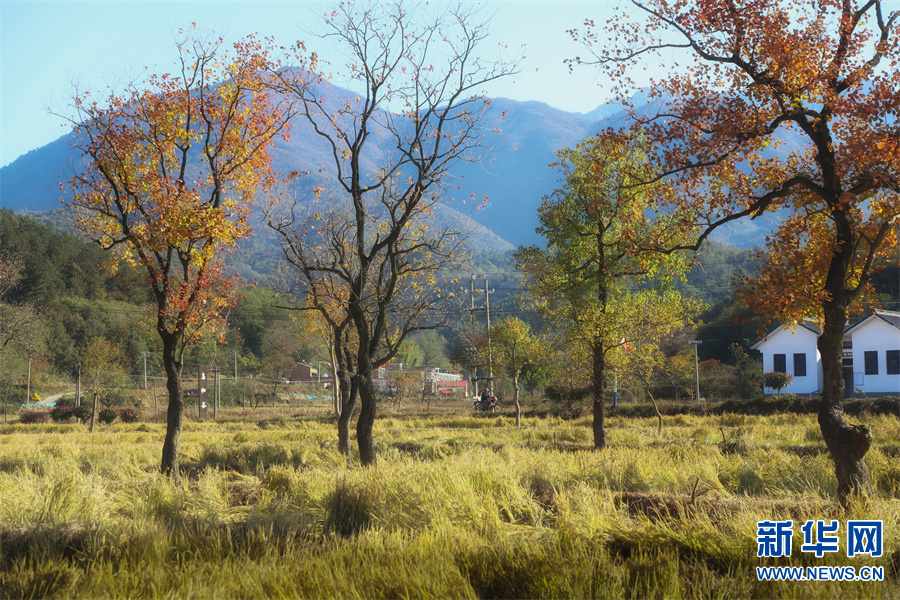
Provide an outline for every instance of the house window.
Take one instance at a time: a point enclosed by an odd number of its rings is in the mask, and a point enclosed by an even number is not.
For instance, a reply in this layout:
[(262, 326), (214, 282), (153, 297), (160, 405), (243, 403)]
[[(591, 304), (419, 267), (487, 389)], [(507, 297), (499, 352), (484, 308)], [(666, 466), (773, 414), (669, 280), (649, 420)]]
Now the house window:
[(773, 370), (776, 372), (786, 372), (786, 354), (773, 354)]
[(794, 369), (793, 373), (795, 377), (804, 377), (807, 375), (806, 354), (804, 353), (793, 353), (793, 363)]
[(878, 375), (878, 355), (877, 351), (864, 351), (864, 371), (865, 375)]
[(886, 373), (890, 375), (895, 375), (900, 374), (900, 350), (890, 350), (886, 352)]

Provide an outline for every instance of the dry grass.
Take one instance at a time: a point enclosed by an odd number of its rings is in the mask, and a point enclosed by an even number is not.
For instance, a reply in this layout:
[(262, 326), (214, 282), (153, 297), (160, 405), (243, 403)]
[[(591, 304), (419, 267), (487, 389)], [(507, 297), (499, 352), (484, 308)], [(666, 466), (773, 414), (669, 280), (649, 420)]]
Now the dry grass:
[[(660, 598), (881, 598), (898, 597), (900, 480), (895, 442), (878, 444), (868, 455), (873, 484), (869, 498), (842, 514), (831, 501), (835, 484), (830, 464), (813, 433), (815, 417), (672, 417), (660, 434), (654, 420), (609, 419), (610, 448), (598, 453), (590, 449), (590, 420), (526, 419), (518, 429), (511, 418), (435, 412), (387, 414), (375, 422), (380, 464), (365, 469), (337, 454), (333, 422), (307, 415), (258, 413), (248, 422), (226, 411), (217, 422), (187, 421), (182, 440), (183, 476), (171, 481), (156, 472), (164, 426), (156, 422), (102, 427), (92, 435), (77, 425), (0, 425), (0, 597), (44, 598), (419, 597)], [(797, 565), (874, 565), (887, 567), (885, 583), (757, 582), (754, 568), (774, 561), (756, 558), (756, 521), (777, 518), (875, 518), (885, 520), (885, 555), (878, 559), (794, 554)], [(870, 417), (877, 441), (900, 439), (897, 418)]]

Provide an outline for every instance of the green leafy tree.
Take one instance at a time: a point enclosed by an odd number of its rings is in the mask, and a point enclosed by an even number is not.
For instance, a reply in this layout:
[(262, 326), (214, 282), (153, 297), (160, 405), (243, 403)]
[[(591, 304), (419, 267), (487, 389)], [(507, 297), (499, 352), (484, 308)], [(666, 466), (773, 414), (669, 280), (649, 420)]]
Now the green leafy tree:
[(650, 291), (643, 290), (629, 294), (628, 301), (619, 314), (629, 326), (622, 346), (611, 353), (610, 362), (617, 370), (621, 379), (632, 379), (637, 382), (651, 400), (658, 418), (658, 428), (662, 431), (663, 421), (656, 399), (653, 394), (653, 382), (655, 377), (665, 371), (666, 359), (662, 346), (677, 333), (690, 325), (690, 317), (700, 311), (699, 301), (684, 297), (672, 290)]
[(514, 402), (516, 409), (516, 423), (517, 427), (521, 425), (521, 406), (519, 396), (520, 389), (519, 385), (520, 377), (526, 366), (537, 363), (539, 359), (539, 345), (538, 338), (532, 333), (529, 325), (517, 317), (511, 317), (491, 328), (491, 337), (496, 361), (502, 370), (508, 374), (512, 381)]
[(396, 359), (404, 365), (415, 366), (421, 366), (425, 364), (423, 360), (423, 353), (420, 346), (409, 338), (400, 346), (396, 355)]
[(414, 333), (410, 335), (410, 340), (418, 346), (420, 351), (420, 362), (416, 363), (417, 365), (429, 368), (446, 368), (449, 364), (447, 353), (447, 341), (437, 330), (427, 330)]
[(130, 384), (128, 373), (129, 367), (128, 360), (124, 352), (118, 345), (103, 338), (95, 338), (86, 347), (82, 355), (82, 371), (85, 388), (92, 396), (91, 432), (93, 430), (99, 403), (109, 410), (121, 397), (122, 393)]
[(547, 240), (546, 248), (521, 248), (516, 255), (518, 264), (528, 274), (528, 287), (541, 299), (546, 316), (557, 326), (568, 330), (568, 339), (588, 347), (591, 359), (591, 369), (594, 446), (601, 449), (607, 444), (604, 423), (604, 400), (608, 382), (608, 357), (629, 341), (635, 342), (633, 330), (643, 316), (636, 306), (653, 307), (652, 314), (673, 326), (684, 322), (697, 306), (674, 292), (650, 288), (686, 271), (687, 261), (682, 255), (664, 252), (685, 241), (685, 233), (677, 219), (651, 211), (657, 200), (654, 187), (634, 187), (636, 172), (648, 177), (644, 144), (641, 138), (626, 140), (596, 137), (584, 141), (573, 149), (564, 149), (558, 152), (559, 161), (553, 165), (561, 174), (562, 186), (545, 199), (539, 209), (541, 226), (537, 229)]

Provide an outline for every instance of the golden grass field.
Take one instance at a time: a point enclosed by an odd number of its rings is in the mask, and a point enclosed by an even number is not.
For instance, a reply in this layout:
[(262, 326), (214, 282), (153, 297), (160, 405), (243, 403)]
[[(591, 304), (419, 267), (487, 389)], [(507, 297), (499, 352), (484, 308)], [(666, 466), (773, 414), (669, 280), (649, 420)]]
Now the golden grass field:
[[(335, 425), (324, 416), (300, 418), (236, 409), (220, 412), (218, 421), (186, 421), (182, 439), (182, 476), (172, 480), (157, 473), (165, 425), (156, 422), (101, 425), (91, 435), (81, 424), (0, 424), (0, 598), (900, 598), (900, 425), (896, 416), (861, 417), (873, 428), (876, 444), (867, 457), (872, 483), (869, 497), (844, 512), (834, 504), (835, 480), (813, 416), (668, 416), (660, 433), (654, 419), (608, 418), (609, 449), (592, 451), (589, 419), (525, 418), (519, 429), (510, 414), (470, 416), (462, 407), (428, 414), (393, 414), (385, 407), (375, 425), (379, 465), (367, 469), (337, 454)], [(792, 558), (757, 558), (757, 520), (791, 519), (798, 523), (812, 519), (883, 519), (884, 556), (847, 558), (844, 551), (819, 558), (799, 550), (803, 537), (795, 526)], [(755, 566), (883, 566), (884, 582), (758, 582)]]

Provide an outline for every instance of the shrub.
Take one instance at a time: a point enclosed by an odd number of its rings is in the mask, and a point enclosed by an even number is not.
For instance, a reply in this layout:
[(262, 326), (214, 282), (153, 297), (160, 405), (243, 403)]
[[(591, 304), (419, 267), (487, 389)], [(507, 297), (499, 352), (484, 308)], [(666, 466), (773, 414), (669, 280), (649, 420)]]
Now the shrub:
[(90, 407), (85, 405), (81, 405), (71, 409), (74, 416), (82, 421), (90, 421), (92, 411)]
[(57, 405), (56, 407), (50, 410), (49, 414), (53, 421), (57, 423), (65, 422), (69, 420), (73, 417), (73, 413), (72, 408), (65, 406), (61, 406)]
[(555, 384), (546, 387), (544, 391), (545, 397), (551, 402), (558, 405), (563, 405), (570, 410), (574, 404), (579, 403), (591, 395), (592, 391), (590, 386), (580, 387), (573, 387)]
[(98, 418), (102, 423), (107, 424), (111, 423), (118, 417), (118, 413), (114, 410), (110, 408), (105, 408), (100, 410), (98, 414)]
[(74, 401), (70, 399), (66, 398), (60, 398), (55, 402), (55, 407), (61, 407), (74, 408)]
[(120, 419), (125, 423), (133, 423), (142, 421), (142, 416), (141, 412), (135, 409), (131, 408), (127, 408), (119, 411), (118, 414)]
[(763, 380), (765, 387), (775, 389), (778, 394), (793, 381), (793, 375), (785, 372), (773, 371), (764, 373)]
[(25, 412), (20, 415), (20, 422), (24, 424), (29, 424), (46, 423), (50, 421), (50, 413), (44, 412)]

